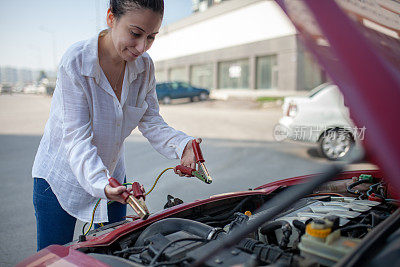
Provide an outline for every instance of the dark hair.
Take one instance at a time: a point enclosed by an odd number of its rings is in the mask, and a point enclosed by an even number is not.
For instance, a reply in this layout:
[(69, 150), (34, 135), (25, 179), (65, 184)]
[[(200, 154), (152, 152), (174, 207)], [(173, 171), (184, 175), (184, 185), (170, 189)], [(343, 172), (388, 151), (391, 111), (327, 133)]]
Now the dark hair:
[(110, 0), (110, 7), (111, 11), (117, 19), (118, 19), (126, 13), (133, 10), (141, 8), (149, 9), (163, 16), (164, 10), (164, 0)]

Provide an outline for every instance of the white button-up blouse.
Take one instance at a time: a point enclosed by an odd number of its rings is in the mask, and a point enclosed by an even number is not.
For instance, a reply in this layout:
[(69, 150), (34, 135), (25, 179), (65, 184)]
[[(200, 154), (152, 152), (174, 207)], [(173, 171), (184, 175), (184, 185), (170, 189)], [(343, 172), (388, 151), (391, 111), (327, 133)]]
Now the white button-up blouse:
[(182, 155), (185, 145), (193, 138), (168, 126), (159, 114), (159, 108), (155, 88), (154, 65), (149, 55), (145, 53), (132, 62), (127, 62), (122, 87), (121, 101), (118, 100), (99, 64), (98, 53), (98, 34), (91, 39), (74, 44), (66, 52), (60, 62), (56, 86), (51, 103), (50, 114), (34, 162), (32, 172), (33, 177), (44, 178), (50, 185), (60, 204), (64, 210), (81, 221), (90, 221), (94, 205), (98, 199), (102, 198), (95, 214), (94, 222), (108, 222), (107, 209), (107, 202), (104, 190), (110, 176), (114, 177), (122, 183), (125, 176), (124, 149), (123, 142), (137, 126), (140, 131), (157, 151), (168, 158), (178, 158)]

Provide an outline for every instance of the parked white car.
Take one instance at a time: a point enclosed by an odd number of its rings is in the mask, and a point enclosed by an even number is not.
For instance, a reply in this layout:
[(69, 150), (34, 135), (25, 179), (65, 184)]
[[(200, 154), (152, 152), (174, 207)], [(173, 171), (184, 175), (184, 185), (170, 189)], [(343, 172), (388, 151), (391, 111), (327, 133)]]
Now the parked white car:
[(42, 84), (37, 85), (35, 84), (28, 84), (23, 88), (23, 92), (27, 94), (45, 94), (46, 92), (46, 87)]
[(339, 160), (345, 158), (355, 145), (357, 139), (364, 134), (365, 129), (355, 127), (349, 116), (349, 111), (344, 103), (344, 99), (337, 86), (329, 83), (325, 83), (312, 90), (307, 96), (299, 97), (285, 97), (283, 105), (283, 117), (279, 120), (279, 124), (275, 129), (275, 135), (297, 141), (318, 143), (319, 152), (323, 156), (331, 160)]

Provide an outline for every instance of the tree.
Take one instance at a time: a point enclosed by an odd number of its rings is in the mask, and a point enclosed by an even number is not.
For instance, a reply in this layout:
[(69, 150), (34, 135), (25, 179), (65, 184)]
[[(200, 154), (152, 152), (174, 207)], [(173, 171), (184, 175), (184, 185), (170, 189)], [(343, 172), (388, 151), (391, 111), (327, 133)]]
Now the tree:
[(39, 74), (38, 82), (39, 82), (43, 79), (47, 78), (47, 76), (44, 70), (41, 70)]

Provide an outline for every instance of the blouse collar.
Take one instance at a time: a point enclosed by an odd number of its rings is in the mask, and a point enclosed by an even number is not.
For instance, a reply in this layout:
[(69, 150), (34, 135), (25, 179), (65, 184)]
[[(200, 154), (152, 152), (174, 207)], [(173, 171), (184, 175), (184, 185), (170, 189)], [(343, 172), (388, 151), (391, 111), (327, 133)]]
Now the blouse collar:
[[(98, 43), (99, 33), (94, 36), (86, 41), (85, 45), (83, 46), (82, 57), (82, 67), (81, 74), (85, 76), (93, 77), (96, 79), (96, 83), (100, 83), (101, 72), (101, 68), (99, 63), (98, 50)], [(128, 70), (129, 79), (129, 83), (132, 83), (136, 78), (139, 73), (143, 72), (145, 68), (145, 64), (142, 55), (135, 60), (126, 63)]]

